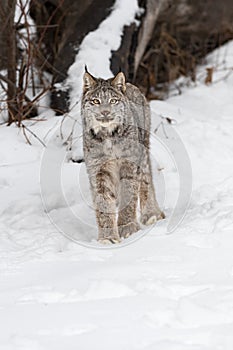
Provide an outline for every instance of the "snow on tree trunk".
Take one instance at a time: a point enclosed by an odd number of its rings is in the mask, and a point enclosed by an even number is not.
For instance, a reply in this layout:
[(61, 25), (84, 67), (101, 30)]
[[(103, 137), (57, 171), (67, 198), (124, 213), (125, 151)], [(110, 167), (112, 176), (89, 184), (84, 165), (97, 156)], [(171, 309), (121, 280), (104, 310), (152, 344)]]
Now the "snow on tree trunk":
[(72, 63), (73, 63), (79, 47), (82, 41), (88, 32), (95, 30), (101, 22), (110, 12), (111, 8), (114, 4), (114, 0), (81, 0), (77, 1), (69, 0), (51, 0), (47, 1), (39, 0), (31, 0), (30, 5), (30, 13), (37, 25), (38, 36), (38, 40), (44, 44), (39, 59), (45, 70), (49, 71), (53, 76), (53, 86), (51, 98), (51, 105), (56, 110), (57, 114), (61, 114), (68, 109), (68, 100), (69, 92), (61, 87), (61, 83), (66, 79), (68, 70)]
[[(128, 80), (139, 86), (149, 99), (163, 98), (169, 83), (181, 75), (190, 76), (195, 80), (195, 67), (206, 54), (227, 41), (233, 38), (233, 0), (205, 0), (172, 0), (138, 0), (139, 6), (142, 10), (138, 14), (135, 22), (125, 26), (122, 34), (121, 43), (117, 50), (113, 51), (110, 64), (111, 70), (114, 74), (122, 69), (126, 75)], [(95, 30), (99, 25), (110, 13), (116, 0), (82, 0), (78, 1), (68, 0), (30, 0), (30, 13), (37, 26), (38, 42), (38, 50), (37, 54), (38, 66), (51, 73), (53, 77), (53, 85), (51, 97), (51, 104), (58, 114), (68, 110), (69, 91), (65, 90), (63, 86), (69, 67), (73, 64), (76, 55), (83, 40), (88, 33)], [(14, 65), (15, 55), (15, 42), (11, 39), (15, 31), (10, 22), (7, 29), (2, 25), (4, 17), (2, 12), (0, 16), (0, 44), (2, 48), (2, 57), (0, 57), (0, 68), (6, 68), (6, 65)], [(15, 0), (0, 1), (0, 4), (14, 6)], [(12, 54), (9, 63), (8, 54), (11, 50)], [(14, 82), (13, 71), (10, 79)], [(7, 32), (9, 36), (4, 41)]]

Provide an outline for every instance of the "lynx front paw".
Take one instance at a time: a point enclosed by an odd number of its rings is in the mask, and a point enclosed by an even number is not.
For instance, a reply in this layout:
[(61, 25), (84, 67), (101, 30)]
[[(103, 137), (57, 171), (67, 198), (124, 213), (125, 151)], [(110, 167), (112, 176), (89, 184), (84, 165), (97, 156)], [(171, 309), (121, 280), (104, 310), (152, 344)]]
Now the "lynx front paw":
[(160, 211), (156, 216), (157, 216), (157, 221), (160, 220), (165, 219), (166, 216), (165, 216), (164, 212)]
[(110, 229), (101, 229), (99, 232), (98, 242), (102, 244), (113, 244), (120, 243), (121, 241), (120, 237), (117, 231)]
[(125, 225), (122, 225), (118, 226), (118, 230), (120, 237), (125, 238), (127, 238), (132, 234), (140, 230), (140, 227), (138, 223), (136, 222), (131, 222)]
[(104, 238), (98, 239), (98, 242), (105, 245), (108, 245), (120, 243), (121, 241), (120, 236), (119, 238), (115, 238), (108, 237)]
[(141, 216), (140, 220), (143, 225), (147, 225), (148, 226), (156, 223), (156, 222), (165, 218), (165, 214), (161, 211), (154, 213), (146, 213)]

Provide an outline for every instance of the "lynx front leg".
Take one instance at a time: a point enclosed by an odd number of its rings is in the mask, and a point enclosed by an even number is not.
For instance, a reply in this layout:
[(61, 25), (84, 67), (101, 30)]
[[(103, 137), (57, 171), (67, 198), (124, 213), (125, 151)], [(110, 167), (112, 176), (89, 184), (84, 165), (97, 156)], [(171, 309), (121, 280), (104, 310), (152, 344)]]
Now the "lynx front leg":
[(119, 203), (118, 224), (118, 230), (120, 237), (128, 238), (132, 233), (137, 232), (140, 228), (140, 227), (137, 221), (136, 212), (138, 199), (139, 185), (139, 180), (138, 167), (134, 164), (128, 161), (124, 161), (120, 169), (120, 190)]
[(144, 171), (142, 171), (140, 185), (140, 206), (141, 216), (140, 220), (142, 224), (146, 225), (150, 225), (161, 219), (165, 218), (164, 214), (160, 209), (156, 199), (152, 176), (151, 171), (150, 161), (148, 156), (147, 163), (148, 164), (144, 167)]
[(120, 242), (120, 238), (118, 233), (116, 219), (116, 188), (115, 177), (114, 172), (111, 172), (111, 166), (109, 163), (108, 166), (104, 166), (97, 172), (96, 176), (94, 192), (94, 201), (96, 212), (96, 216), (98, 227), (98, 241), (102, 243), (116, 243)]

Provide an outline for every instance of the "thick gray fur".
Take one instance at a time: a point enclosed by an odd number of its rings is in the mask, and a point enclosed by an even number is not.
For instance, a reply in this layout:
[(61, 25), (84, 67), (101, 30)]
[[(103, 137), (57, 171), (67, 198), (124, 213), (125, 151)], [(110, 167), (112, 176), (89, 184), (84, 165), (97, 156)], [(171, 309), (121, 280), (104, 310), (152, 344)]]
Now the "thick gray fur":
[(83, 127), (83, 142), (84, 154), (96, 216), (98, 228), (98, 240), (103, 243), (117, 243), (140, 229), (137, 218), (136, 211), (139, 199), (141, 216), (140, 220), (142, 224), (149, 225), (165, 217), (156, 200), (154, 186), (152, 181), (151, 166), (149, 151), (150, 111), (149, 105), (144, 96), (136, 86), (125, 82), (124, 74), (120, 73), (114, 78), (106, 80), (94, 77), (86, 71), (84, 75), (84, 80), (81, 112)]

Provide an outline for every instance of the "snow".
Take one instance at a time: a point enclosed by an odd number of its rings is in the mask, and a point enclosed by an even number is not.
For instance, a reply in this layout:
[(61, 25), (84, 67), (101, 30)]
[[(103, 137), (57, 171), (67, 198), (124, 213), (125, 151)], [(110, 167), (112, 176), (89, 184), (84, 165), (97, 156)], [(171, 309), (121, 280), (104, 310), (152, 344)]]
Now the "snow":
[[(208, 56), (205, 64), (198, 69), (198, 82), (188, 87), (182, 86), (181, 96), (174, 90), (166, 101), (151, 101), (152, 116), (151, 153), (158, 198), (167, 215), (165, 220), (116, 246), (103, 248), (96, 242), (97, 232), (84, 163), (67, 162), (69, 155), (63, 143), (68, 136), (73, 123), (79, 124), (78, 103), (60, 127), (63, 117), (55, 117), (51, 111), (40, 109), (40, 122), (30, 121), (24, 122), (47, 146), (46, 150), (32, 134), (27, 134), (33, 146), (28, 146), (21, 130), (14, 126), (0, 126), (0, 305), (0, 350), (88, 350), (92, 349), (153, 350), (232, 350), (233, 344), (233, 169), (232, 165), (233, 153), (233, 74), (224, 78), (233, 66), (233, 41)], [(100, 61), (86, 51), (92, 73), (98, 75), (109, 76), (109, 49)], [(213, 83), (208, 86), (204, 85), (205, 67), (216, 66)], [(177, 122), (171, 126), (163, 119), (164, 127), (160, 126), (156, 135), (153, 131), (161, 121), (159, 115), (172, 118)], [(119, 36), (123, 21), (132, 21), (137, 7), (132, 7), (132, 13), (124, 17), (116, 30)], [(79, 98), (81, 77), (72, 87)], [(171, 217), (180, 218), (168, 235)], [(180, 195), (184, 195), (178, 210), (178, 216), (173, 215)], [(87, 45), (81, 54), (84, 60)], [(118, 1), (119, 7), (128, 1)], [(75, 81), (75, 68), (71, 74)], [(104, 38), (104, 29), (99, 40)], [(64, 139), (59, 138), (62, 130)], [(177, 83), (184, 84), (182, 79)]]
[(123, 27), (134, 22), (137, 23), (135, 16), (142, 11), (138, 6), (137, 0), (117, 0), (114, 5), (113, 10), (109, 16), (103, 21), (95, 31), (89, 33), (84, 39), (80, 47), (79, 52), (73, 65), (70, 67), (69, 72), (68, 85), (73, 87), (74, 95), (73, 93), (71, 104), (77, 100), (77, 95), (81, 93), (82, 83), (82, 78), (85, 65), (87, 65), (88, 69), (93, 75), (100, 76), (103, 78), (108, 78), (112, 75), (109, 64), (109, 60), (112, 50), (117, 50), (121, 42), (121, 36), (123, 31)]

